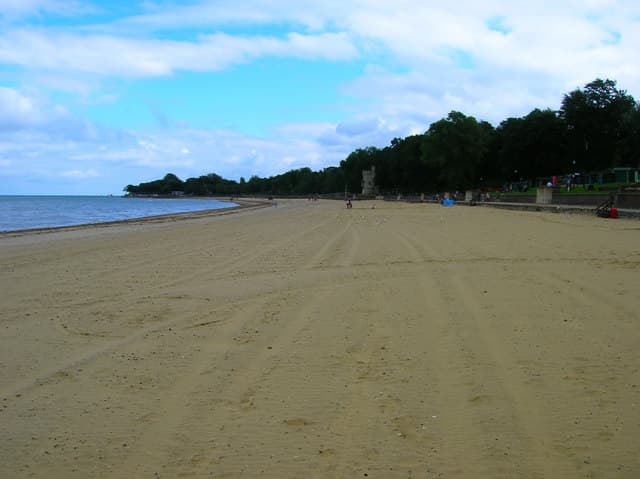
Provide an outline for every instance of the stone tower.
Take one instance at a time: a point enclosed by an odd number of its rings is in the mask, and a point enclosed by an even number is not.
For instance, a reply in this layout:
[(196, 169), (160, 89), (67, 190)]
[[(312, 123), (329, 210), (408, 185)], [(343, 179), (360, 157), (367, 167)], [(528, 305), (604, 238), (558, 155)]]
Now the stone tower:
[(375, 188), (375, 166), (372, 166), (371, 169), (362, 171), (362, 196), (371, 196), (376, 193)]

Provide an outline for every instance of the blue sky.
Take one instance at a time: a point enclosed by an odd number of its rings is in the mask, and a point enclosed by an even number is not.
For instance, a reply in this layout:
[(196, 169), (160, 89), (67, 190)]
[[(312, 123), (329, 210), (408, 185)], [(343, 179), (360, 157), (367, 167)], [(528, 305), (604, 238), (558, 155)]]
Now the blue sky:
[(430, 124), (454, 109), (496, 124), (510, 116), (523, 116), (534, 108), (559, 108), (562, 95), (598, 77), (613, 79), (636, 98), (640, 97), (640, 3), (630, 0), (503, 1), (331, 0), (320, 2), (285, 0), (136, 1), (124, 2), (71, 0), (0, 0), (0, 194), (119, 194), (126, 184), (152, 180), (171, 172), (185, 178), (213, 172), (232, 179), (266, 176), (305, 166), (315, 169), (336, 165), (357, 147), (388, 145), (391, 139), (426, 131)]

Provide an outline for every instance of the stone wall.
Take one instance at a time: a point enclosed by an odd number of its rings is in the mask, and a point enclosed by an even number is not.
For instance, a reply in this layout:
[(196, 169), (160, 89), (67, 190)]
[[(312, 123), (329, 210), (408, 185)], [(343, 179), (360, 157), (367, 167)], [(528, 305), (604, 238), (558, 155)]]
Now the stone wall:
[(543, 186), (538, 188), (537, 189), (536, 200), (536, 204), (551, 204), (553, 200), (553, 188)]
[[(597, 206), (601, 204), (609, 198), (609, 194), (563, 194), (561, 195), (556, 193), (552, 196), (550, 204), (560, 205), (583, 206)], [(616, 204), (618, 208), (635, 209), (640, 209), (640, 193), (613, 193), (616, 200)], [(508, 203), (518, 203), (531, 204), (536, 203), (536, 197), (531, 195), (501, 195), (500, 201)]]

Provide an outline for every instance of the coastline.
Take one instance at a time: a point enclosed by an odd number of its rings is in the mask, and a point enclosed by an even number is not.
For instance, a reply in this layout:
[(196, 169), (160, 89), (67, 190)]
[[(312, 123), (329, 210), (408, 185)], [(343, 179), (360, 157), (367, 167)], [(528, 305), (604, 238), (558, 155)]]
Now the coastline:
[[(121, 225), (132, 224), (144, 224), (159, 223), (182, 220), (187, 220), (211, 217), (235, 213), (246, 210), (264, 208), (272, 205), (266, 200), (258, 200), (236, 199), (231, 201), (239, 206), (232, 207), (188, 212), (157, 215), (126, 219), (66, 226), (34, 228), (6, 231), (0, 231), (0, 241), (4, 238), (43, 234), (66, 231), (71, 231), (95, 228), (104, 228)], [(214, 199), (225, 202), (230, 202), (228, 198), (208, 197), (202, 199)]]
[(0, 344), (0, 461), (8, 477), (84, 478), (89, 477), (440, 477), (636, 477), (640, 467), (636, 444), (640, 433), (640, 366), (637, 278), (640, 268), (639, 231), (634, 221), (606, 221), (590, 216), (372, 201), (354, 202), (352, 210), (335, 201), (278, 200), (278, 208), (256, 208), (186, 220), (180, 218), (113, 228), (87, 227), (69, 234), (25, 236), (0, 243), (0, 287), (3, 292)]

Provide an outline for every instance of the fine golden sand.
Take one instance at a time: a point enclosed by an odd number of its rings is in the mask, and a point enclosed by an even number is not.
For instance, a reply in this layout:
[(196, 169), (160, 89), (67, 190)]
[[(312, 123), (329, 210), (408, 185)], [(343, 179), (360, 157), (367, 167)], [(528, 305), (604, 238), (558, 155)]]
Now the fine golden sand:
[(269, 477), (274, 478), (640, 478), (640, 222), (560, 214), (514, 212), (475, 207), (356, 202), (350, 211), (340, 202), (279, 201), (279, 206), (218, 217), (83, 229), (0, 239), (0, 477), (83, 478)]

